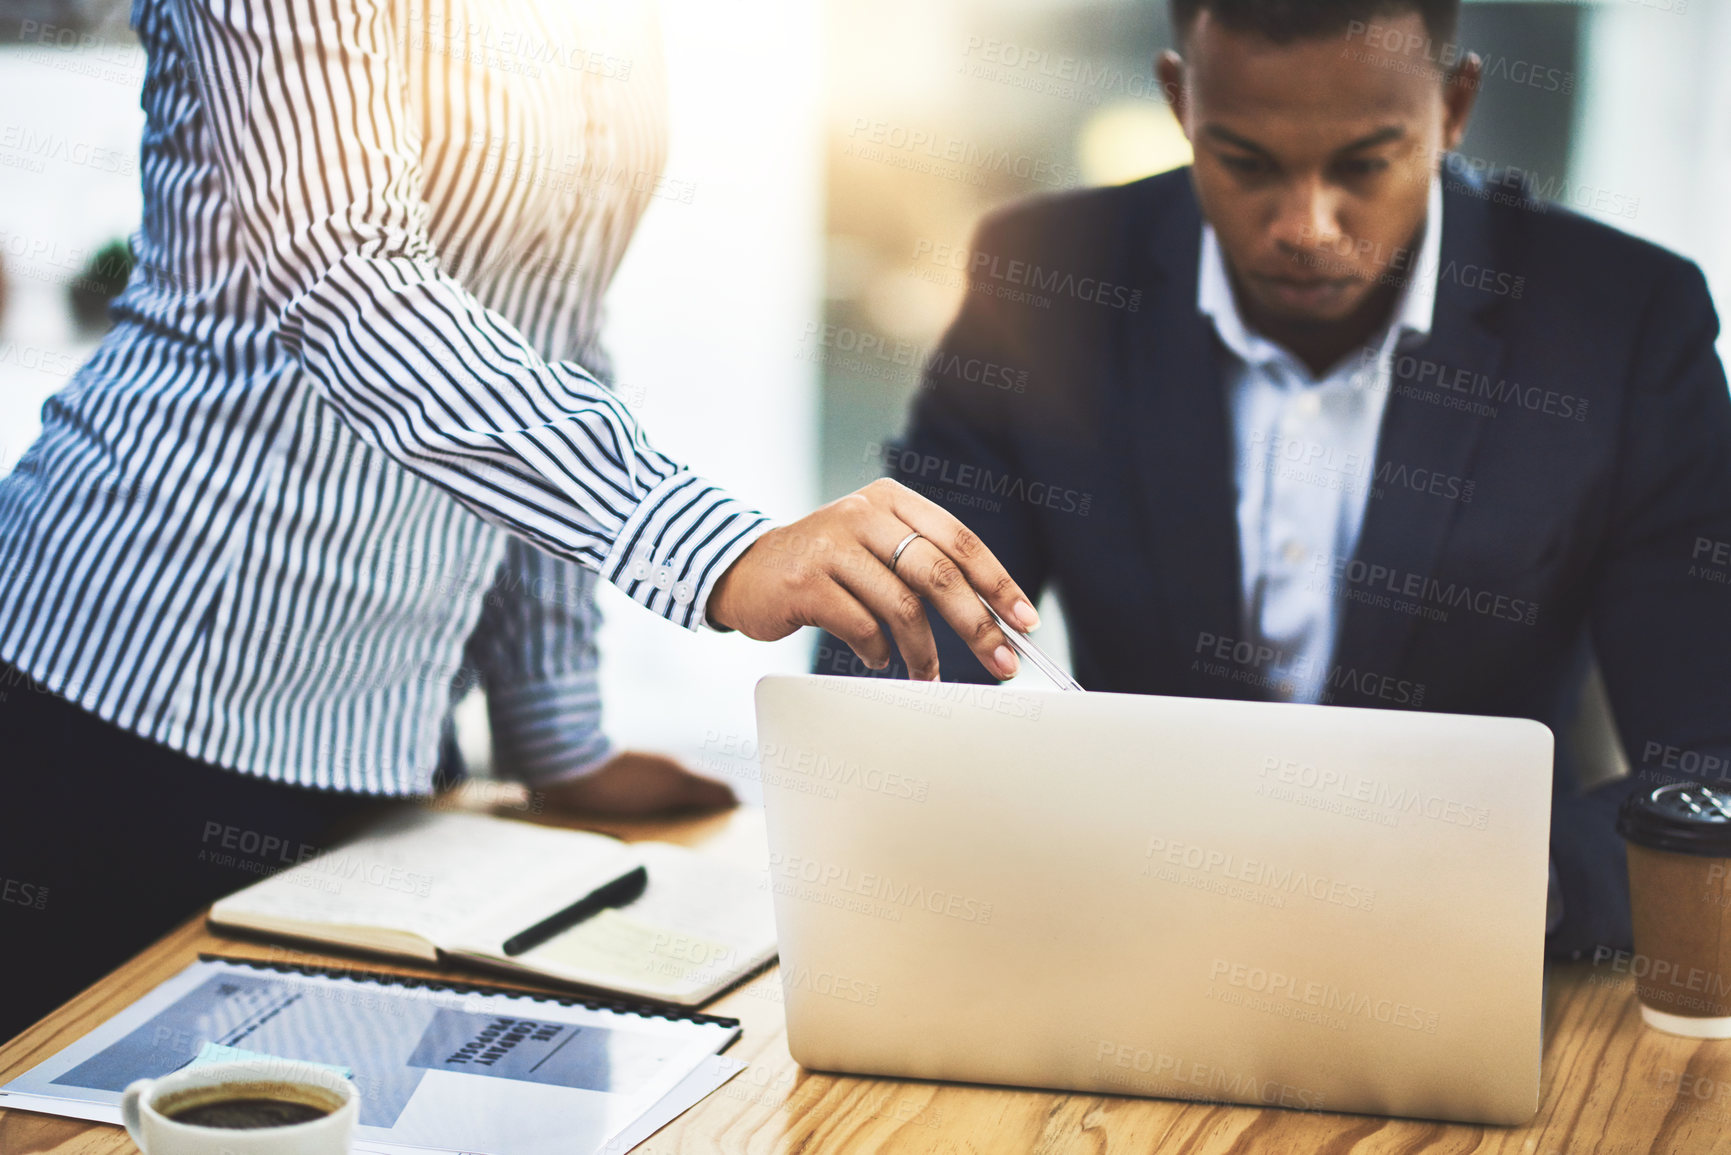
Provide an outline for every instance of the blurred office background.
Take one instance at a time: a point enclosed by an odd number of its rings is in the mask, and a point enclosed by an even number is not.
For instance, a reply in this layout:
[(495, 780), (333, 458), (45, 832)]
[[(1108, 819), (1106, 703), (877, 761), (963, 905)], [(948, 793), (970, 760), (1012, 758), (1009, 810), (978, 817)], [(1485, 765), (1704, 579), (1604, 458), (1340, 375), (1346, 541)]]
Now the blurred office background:
[[(930, 258), (943, 248), (965, 248), (978, 217), (997, 205), (1066, 187), (1128, 180), (1185, 163), (1188, 151), (1149, 74), (1152, 55), (1170, 43), (1164, 0), (742, 0), (728, 5), (662, 0), (672, 82), (670, 177), (695, 187), (691, 201), (656, 199), (611, 294), (611, 338), (622, 386), (659, 444), (783, 518), (792, 518), (879, 475), (882, 444), (899, 430), (920, 366), (962, 299), (961, 274)], [(1731, 215), (1719, 208), (1731, 174), (1731, 76), (1715, 65), (1731, 51), (1731, 7), (1702, 0), (1468, 3), (1459, 41), (1486, 59), (1487, 78), (1462, 155), (1476, 162), (1518, 166), (1563, 200), (1699, 261), (1723, 309), (1731, 294)], [(39, 405), (93, 349), (101, 325), (78, 321), (67, 290), (102, 247), (136, 227), (141, 53), (126, 31), (127, 0), (0, 0), (0, 252), (10, 287), (0, 311), (0, 473), (10, 468), (35, 434)], [(812, 639), (803, 635), (774, 646), (676, 630), (605, 589), (604, 685), (609, 728), (622, 743), (684, 755), (751, 794), (752, 685), (762, 673), (807, 669)], [(1062, 651), (1060, 621), (1041, 632)]]

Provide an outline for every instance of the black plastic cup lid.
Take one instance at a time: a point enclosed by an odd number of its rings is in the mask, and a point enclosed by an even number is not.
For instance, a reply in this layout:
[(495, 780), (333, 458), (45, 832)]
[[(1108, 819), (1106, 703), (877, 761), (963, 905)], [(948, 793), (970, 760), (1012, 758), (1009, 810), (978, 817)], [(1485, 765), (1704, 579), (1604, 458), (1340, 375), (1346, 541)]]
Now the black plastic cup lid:
[(1690, 783), (1674, 783), (1629, 796), (1620, 807), (1616, 830), (1628, 841), (1656, 850), (1715, 857), (1731, 857), (1731, 795)]

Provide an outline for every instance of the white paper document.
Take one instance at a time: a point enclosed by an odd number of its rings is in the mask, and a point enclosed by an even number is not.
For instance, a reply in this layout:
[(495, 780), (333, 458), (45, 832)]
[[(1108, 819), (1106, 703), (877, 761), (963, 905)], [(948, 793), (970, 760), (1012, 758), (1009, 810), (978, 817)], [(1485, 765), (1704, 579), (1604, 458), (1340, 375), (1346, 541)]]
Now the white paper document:
[(515, 993), (485, 993), (411, 979), (399, 982), (340, 972), (207, 958), (191, 966), (70, 1046), (0, 1089), (0, 1106), (119, 1124), (120, 1093), (133, 1079), (163, 1076), (193, 1061), (207, 1044), (348, 1067), (362, 1096), (354, 1150), (389, 1155), (444, 1151), (456, 1155), (613, 1155), (636, 1144), (738, 1072), (744, 1065), (718, 1054), (740, 1034), (736, 1021), (669, 1011), (643, 1014)]

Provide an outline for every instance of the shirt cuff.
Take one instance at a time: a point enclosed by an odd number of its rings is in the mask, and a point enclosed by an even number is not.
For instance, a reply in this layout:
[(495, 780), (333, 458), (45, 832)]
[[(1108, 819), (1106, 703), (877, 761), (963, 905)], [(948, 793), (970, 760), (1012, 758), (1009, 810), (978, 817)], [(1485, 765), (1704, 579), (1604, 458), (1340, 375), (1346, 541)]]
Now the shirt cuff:
[(704, 612), (716, 582), (734, 561), (775, 523), (765, 515), (739, 501), (717, 485), (684, 470), (659, 483), (639, 504), (622, 528), (601, 569), (601, 575), (638, 603), (688, 629), (712, 628)]
[(722, 557), (705, 587), (700, 590), (697, 604), (701, 607), (696, 625), (718, 634), (730, 634), (736, 632), (732, 627), (717, 624), (709, 618), (708, 613), (710, 599), (721, 578), (738, 558), (763, 535), (770, 530), (778, 527), (779, 523), (765, 517), (760, 523), (736, 540)]
[(585, 775), (602, 766), (616, 751), (601, 725), (601, 704), (596, 673), (592, 668), (548, 681), (486, 689), (495, 774), (536, 788)]

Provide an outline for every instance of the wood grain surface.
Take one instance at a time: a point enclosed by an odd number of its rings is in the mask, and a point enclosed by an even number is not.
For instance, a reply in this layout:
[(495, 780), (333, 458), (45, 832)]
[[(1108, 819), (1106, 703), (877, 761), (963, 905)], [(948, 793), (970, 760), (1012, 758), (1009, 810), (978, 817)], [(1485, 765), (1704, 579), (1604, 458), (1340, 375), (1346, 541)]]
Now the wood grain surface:
[[(1707, 1155), (1731, 1152), (1731, 1041), (1694, 1041), (1651, 1031), (1641, 1023), (1631, 978), (1614, 967), (1581, 963), (1549, 971), (1541, 1107), (1531, 1126), (1507, 1129), (1287, 1110), (836, 1076), (802, 1070), (790, 1058), (785, 1039), (779, 978), (771, 968), (704, 1009), (743, 1020), (744, 1036), (729, 1053), (751, 1064), (738, 1077), (635, 1149), (641, 1155), (873, 1152), (979, 1155), (1064, 1152), (1195, 1155), (1325, 1152), (1332, 1155), (1494, 1152), (1500, 1155)], [(0, 1049), (0, 1082), (7, 1081), (58, 1051), (206, 952), (270, 961), (342, 965), (534, 987), (482, 971), (444, 972), (213, 934), (198, 919), (188, 922)], [(0, 1111), (0, 1155), (135, 1155), (136, 1149), (121, 1128), (18, 1111)], [(629, 839), (654, 838), (696, 845), (741, 862), (762, 861), (762, 815), (746, 810), (687, 822), (585, 824)], [(497, 805), (501, 796), (493, 789), (460, 806)], [(534, 818), (508, 802), (498, 813)]]

